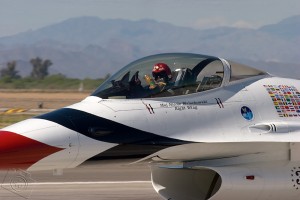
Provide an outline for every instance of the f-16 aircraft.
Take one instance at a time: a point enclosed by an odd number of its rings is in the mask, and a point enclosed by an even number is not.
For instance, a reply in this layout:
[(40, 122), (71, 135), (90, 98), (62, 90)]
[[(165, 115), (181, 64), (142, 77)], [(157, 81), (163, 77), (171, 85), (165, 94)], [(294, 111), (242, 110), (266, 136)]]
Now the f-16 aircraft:
[(76, 104), (11, 125), (0, 131), (0, 169), (24, 169), (29, 171), (73, 168), (91, 159), (119, 158), (133, 156), (137, 158), (135, 163), (148, 163), (151, 167), (151, 176), (154, 189), (166, 200), (224, 200), (228, 199), (265, 200), (300, 199), (300, 80), (276, 77), (260, 70), (212, 56), (182, 53), (170, 53), (149, 56), (130, 63), (108, 79), (87, 98)]

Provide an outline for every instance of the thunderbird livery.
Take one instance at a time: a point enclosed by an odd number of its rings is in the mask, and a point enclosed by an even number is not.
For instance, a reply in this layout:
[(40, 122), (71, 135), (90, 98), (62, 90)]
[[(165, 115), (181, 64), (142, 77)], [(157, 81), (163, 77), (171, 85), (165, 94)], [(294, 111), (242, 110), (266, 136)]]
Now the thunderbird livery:
[(12, 125), (0, 130), (0, 170), (21, 169), (30, 171), (41, 170), (55, 170), (75, 167), (90, 159), (97, 160), (128, 158), (136, 158), (135, 163), (146, 163), (150, 165), (152, 182), (155, 191), (167, 200), (230, 200), (234, 199), (253, 200), (277, 200), (300, 199), (300, 80), (277, 77), (261, 70), (213, 56), (183, 53), (169, 53), (145, 57), (129, 64), (108, 79), (88, 97), (80, 102)]

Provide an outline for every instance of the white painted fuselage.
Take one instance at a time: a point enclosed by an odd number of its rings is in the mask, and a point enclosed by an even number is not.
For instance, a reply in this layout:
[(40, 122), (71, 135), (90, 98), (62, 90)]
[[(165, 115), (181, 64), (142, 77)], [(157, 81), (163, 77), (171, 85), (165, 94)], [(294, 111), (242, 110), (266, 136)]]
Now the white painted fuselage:
[[(143, 85), (138, 85), (140, 93), (130, 91), (134, 86), (132, 80), (138, 80), (138, 74), (142, 68), (135, 73), (128, 85), (129, 73), (122, 72), (119, 79), (112, 79), (113, 86), (111, 92), (106, 86), (80, 102), (62, 109), (8, 126), (0, 131), (0, 169), (21, 168), (29, 171), (38, 170), (73, 168), (94, 157), (109, 156), (125, 156), (142, 155), (138, 162), (151, 161), (152, 179), (154, 189), (166, 199), (209, 199), (213, 200), (226, 199), (296, 199), (300, 194), (300, 80), (276, 77), (252, 69), (234, 68), (225, 60), (207, 57), (202, 62), (202, 57), (195, 63), (189, 63), (185, 60), (191, 55), (184, 55), (179, 59), (179, 53), (172, 56), (186, 65), (182, 73), (190, 66), (195, 83), (180, 88), (175, 81), (173, 88), (169, 88), (163, 97), (155, 94)], [(209, 81), (207, 74), (201, 75), (206, 70), (205, 66), (216, 69)], [(123, 151), (128, 146), (137, 147), (135, 151)], [(133, 64), (132, 70), (139, 65)], [(198, 193), (199, 187), (205, 188)], [(208, 81), (217, 82), (208, 84)]]

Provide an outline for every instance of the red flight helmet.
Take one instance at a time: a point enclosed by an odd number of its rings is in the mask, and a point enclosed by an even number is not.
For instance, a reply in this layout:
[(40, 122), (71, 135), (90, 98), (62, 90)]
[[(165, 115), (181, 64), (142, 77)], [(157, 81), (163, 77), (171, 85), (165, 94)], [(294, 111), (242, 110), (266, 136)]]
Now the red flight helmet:
[(155, 80), (159, 77), (165, 79), (165, 81), (169, 81), (172, 77), (172, 74), (170, 69), (167, 64), (163, 63), (158, 63), (154, 65), (152, 72), (153, 78), (154, 76)]

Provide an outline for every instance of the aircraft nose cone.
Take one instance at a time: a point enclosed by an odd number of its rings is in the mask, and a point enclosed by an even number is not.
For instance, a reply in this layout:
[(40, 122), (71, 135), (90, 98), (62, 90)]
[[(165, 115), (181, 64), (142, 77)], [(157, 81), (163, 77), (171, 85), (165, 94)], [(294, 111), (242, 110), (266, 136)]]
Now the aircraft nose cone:
[(0, 170), (15, 169), (28, 169), (32, 165), (48, 155), (52, 154), (61, 150), (60, 148), (54, 147), (40, 142), (24, 136), (13, 132), (0, 130)]

